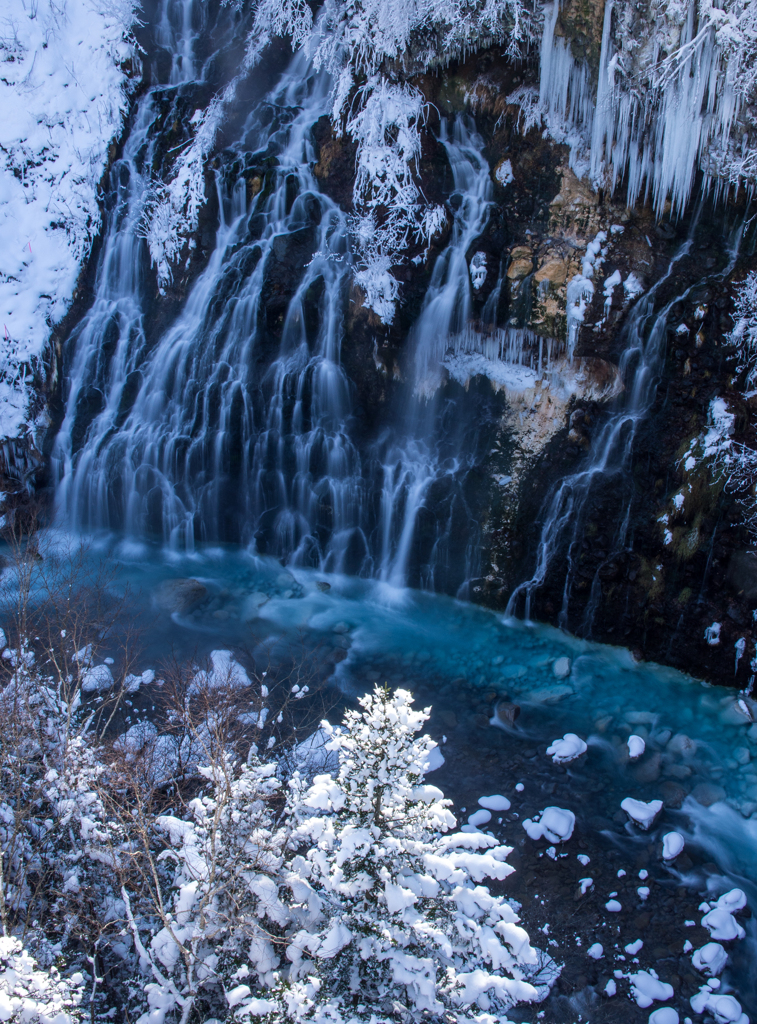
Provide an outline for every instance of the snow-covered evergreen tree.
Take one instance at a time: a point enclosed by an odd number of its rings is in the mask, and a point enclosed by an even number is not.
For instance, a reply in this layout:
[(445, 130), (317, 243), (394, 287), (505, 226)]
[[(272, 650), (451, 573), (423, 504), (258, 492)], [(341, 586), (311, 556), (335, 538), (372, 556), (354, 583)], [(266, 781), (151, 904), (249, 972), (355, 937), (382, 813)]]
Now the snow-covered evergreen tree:
[(481, 833), (449, 833), (456, 822), (440, 790), (422, 782), (433, 742), (428, 736), (417, 736), (429, 712), (414, 710), (408, 691), (379, 688), (361, 700), (362, 712), (347, 712), (343, 728), (322, 727), (330, 734), (329, 747), (340, 755), (337, 775), (319, 775), (308, 786), (296, 776), (290, 783), (289, 812), (298, 824), (289, 843), (293, 849), (287, 877), (295, 926), (289, 934), (286, 956), (291, 966), (263, 1004), (257, 999), (239, 1006), (273, 1020), (369, 1020), (399, 1012), (413, 1019), (449, 1011), (455, 1020), (494, 1019), (481, 1014), (500, 1014), (517, 1002), (537, 1000), (543, 993), (527, 980), (539, 961), (512, 905), (480, 884), (485, 878), (504, 879), (514, 870), (505, 862), (510, 849)]

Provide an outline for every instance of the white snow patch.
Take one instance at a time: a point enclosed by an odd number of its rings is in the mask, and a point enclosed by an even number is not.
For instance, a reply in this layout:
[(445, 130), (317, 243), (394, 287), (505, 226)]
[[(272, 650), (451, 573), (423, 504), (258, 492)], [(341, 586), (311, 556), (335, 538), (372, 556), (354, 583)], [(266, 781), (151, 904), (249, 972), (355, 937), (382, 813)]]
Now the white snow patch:
[(644, 293), (644, 287), (635, 274), (631, 272), (623, 283), (623, 287), (628, 301), (631, 301), (640, 295)]
[(698, 1014), (702, 1014), (709, 1010), (717, 1024), (749, 1024), (749, 1018), (741, 1009), (741, 1005), (735, 997), (728, 995), (723, 995), (712, 991), (709, 985), (704, 985), (696, 995), (691, 998), (690, 1003), (693, 1011)]
[(477, 251), (470, 260), (469, 271), (473, 288), (476, 292), (482, 287), (486, 279), (487, 273), (487, 265), (486, 254), (481, 251)]
[(555, 740), (547, 749), (547, 755), (551, 755), (554, 763), (565, 763), (576, 759), (583, 755), (588, 749), (586, 742), (580, 738), (577, 734), (571, 733), (566, 733), (562, 739)]
[(704, 637), (708, 644), (712, 646), (718, 645), (720, 641), (721, 623), (717, 622), (713, 622), (710, 626), (705, 629)]
[(663, 851), (662, 855), (664, 860), (670, 861), (676, 858), (684, 850), (685, 842), (684, 838), (679, 832), (671, 832), (663, 835)]
[(437, 770), (443, 766), (445, 762), (445, 759), (438, 745), (435, 745), (428, 753), (425, 770), (427, 774)]
[(715, 976), (721, 973), (727, 961), (728, 956), (724, 948), (720, 943), (712, 941), (695, 951), (692, 957), (692, 963), (696, 970), (706, 974)]
[(472, 813), (468, 816), (468, 824), (477, 828), (482, 825), (486, 824), (490, 821), (492, 816), (490, 811), (482, 808)]
[(479, 797), (478, 802), (480, 806), (489, 810), (497, 812), (509, 810), (511, 806), (511, 802), (506, 797), (499, 795), (494, 795), (490, 796)]
[(660, 981), (655, 971), (650, 969), (649, 971), (643, 970), (628, 976), (632, 986), (632, 995), (639, 1007), (644, 1008), (651, 1006), (654, 1001), (662, 1001), (672, 999), (675, 991), (671, 985)]
[(495, 179), (504, 187), (511, 183), (514, 179), (512, 164), (510, 159), (504, 159), (497, 167), (495, 171)]
[(535, 840), (545, 838), (554, 843), (568, 841), (572, 835), (575, 825), (575, 814), (569, 810), (557, 807), (551, 806), (546, 808), (532, 819), (525, 819), (521, 824), (531, 839)]
[(630, 759), (634, 760), (642, 756), (645, 750), (645, 740), (641, 737), (633, 733), (628, 739), (627, 743)]
[(649, 1017), (649, 1024), (679, 1024), (680, 1019), (677, 1011), (672, 1007), (661, 1007), (651, 1013)]
[(26, 427), (34, 373), (44, 373), (42, 361), (52, 325), (60, 322), (69, 307), (83, 261), (88, 255), (101, 221), (97, 190), (108, 160), (108, 145), (120, 131), (127, 104), (125, 62), (136, 55), (130, 32), (136, 5), (128, 0), (67, 0), (66, 4), (49, 0), (4, 0), (3, 6), (2, 71), (0, 78), (0, 257), (0, 436), (18, 437)]
[(635, 823), (645, 830), (649, 828), (657, 816), (662, 811), (663, 804), (661, 800), (655, 800), (648, 802), (637, 800), (633, 798), (625, 798), (621, 803), (621, 807)]

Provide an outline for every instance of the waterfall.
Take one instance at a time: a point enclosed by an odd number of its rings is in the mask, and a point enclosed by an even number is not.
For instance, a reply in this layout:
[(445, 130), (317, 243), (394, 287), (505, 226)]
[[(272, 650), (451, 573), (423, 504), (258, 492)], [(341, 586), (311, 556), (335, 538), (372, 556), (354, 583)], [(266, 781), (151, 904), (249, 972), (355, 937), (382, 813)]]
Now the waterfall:
[[(528, 619), (531, 615), (533, 595), (544, 583), (549, 573), (564, 559), (564, 577), (561, 609), (558, 616), (558, 624), (567, 629), (570, 601), (575, 580), (576, 552), (585, 533), (586, 514), (597, 487), (611, 478), (616, 479), (624, 504), (624, 513), (616, 526), (611, 552), (604, 565), (627, 546), (631, 512), (632, 492), (630, 473), (634, 442), (639, 428), (649, 413), (655, 398), (666, 345), (668, 320), (673, 307), (684, 301), (695, 288), (704, 284), (701, 280), (687, 287), (655, 313), (655, 298), (662, 287), (674, 274), (677, 265), (690, 251), (693, 242), (689, 238), (672, 258), (666, 271), (632, 309), (620, 337), (624, 346), (619, 368), (626, 385), (625, 393), (598, 431), (583, 467), (559, 481), (550, 491), (539, 516), (542, 523), (534, 573), (514, 590), (507, 605), (507, 614), (515, 614), (522, 606)], [(589, 634), (601, 597), (599, 569), (594, 578), (582, 625), (583, 631)], [(744, 225), (736, 233), (729, 263), (718, 275), (707, 275), (714, 280), (724, 280), (733, 271)]]
[[(88, 529), (122, 529), (132, 537), (159, 536), (176, 548), (191, 548), (196, 541), (235, 536), (247, 542), (262, 524), (272, 538), (273, 552), (288, 560), (309, 559), (308, 547), (318, 545), (319, 519), (328, 514), (330, 536), (341, 539), (359, 519), (359, 458), (343, 427), (350, 413), (349, 384), (339, 364), (342, 308), (349, 265), (345, 215), (319, 192), (311, 169), (315, 159), (310, 128), (328, 108), (330, 79), (314, 73), (299, 55), (264, 102), (248, 118), (236, 147), (240, 153), (278, 150), (271, 183), (248, 202), (244, 175), (237, 178), (227, 195), (217, 173), (219, 221), (215, 248), (178, 317), (149, 350), (144, 338), (145, 301), (141, 295), (140, 246), (137, 229), (147, 185), (137, 166), (150, 128), (151, 100), (143, 101), (123, 158), (113, 175), (128, 178), (129, 186), (118, 191), (119, 210), (110, 220), (93, 308), (77, 332), (67, 408), (54, 453), (60, 472), (59, 505), (70, 520)], [(264, 346), (271, 343), (262, 299), (270, 266), (294, 239), (308, 246), (293, 295), (282, 317), (278, 357), (266, 368)], [(95, 387), (103, 404), (86, 428), (80, 426), (83, 401)], [(317, 324), (308, 331), (309, 309), (316, 304)], [(108, 333), (116, 329), (119, 340), (109, 355)]]
[[(414, 360), (414, 388), (398, 418), (405, 431), (390, 430), (375, 456), (381, 481), (379, 578), (396, 586), (407, 580), (409, 554), (413, 545), (419, 548), (420, 577), (416, 582), (432, 589), (449, 547), (451, 527), (457, 515), (468, 518), (459, 481), (474, 453), (464, 445), (451, 443), (449, 413), (439, 392), (443, 379), (446, 353), (472, 346), (471, 328), (472, 288), (467, 253), (487, 224), (492, 192), (490, 169), (482, 153), (483, 143), (469, 118), (455, 118), (450, 129), (442, 118), (439, 138), (446, 151), (455, 187), (449, 200), (454, 213), (451, 240), (436, 260), (419, 317), (411, 330), (409, 341)], [(419, 538), (419, 524), (434, 488), (446, 491), (449, 515), (438, 520), (432, 537)], [(465, 570), (458, 570), (455, 589), (464, 586), (471, 573), (470, 552), (466, 553)]]
[(469, 251), (487, 224), (492, 186), (482, 141), (468, 117), (441, 123), (440, 135), (453, 175), (450, 242), (435, 262), (422, 309), (409, 334), (414, 370), (358, 448), (353, 386), (342, 365), (341, 350), (352, 269), (346, 214), (318, 187), (313, 127), (330, 109), (331, 80), (300, 53), (238, 127), (214, 173), (218, 220), (213, 248), (172, 322), (153, 322), (154, 292), (143, 228), (152, 188), (152, 168), (161, 161), (157, 139), (168, 101), (178, 113), (187, 108), (196, 66), (187, 36), (195, 15), (186, 0), (158, 20), (158, 41), (174, 47), (169, 83), (153, 87), (140, 100), (121, 159), (112, 168), (107, 220), (92, 306), (67, 343), (65, 412), (53, 449), (59, 517), (76, 529), (119, 532), (136, 541), (155, 539), (180, 552), (203, 542), (232, 541), (292, 564), (377, 577), (392, 585), (459, 591), (473, 571), (478, 543), (477, 516), (469, 503), (470, 474), (486, 452), (485, 438), (502, 403), (486, 380), (468, 396), (460, 385), (446, 386), (445, 360), (483, 358), (489, 366), (538, 366), (551, 358), (552, 348), (522, 329), (497, 326), (496, 313), (506, 265), (479, 319), (475, 318)]

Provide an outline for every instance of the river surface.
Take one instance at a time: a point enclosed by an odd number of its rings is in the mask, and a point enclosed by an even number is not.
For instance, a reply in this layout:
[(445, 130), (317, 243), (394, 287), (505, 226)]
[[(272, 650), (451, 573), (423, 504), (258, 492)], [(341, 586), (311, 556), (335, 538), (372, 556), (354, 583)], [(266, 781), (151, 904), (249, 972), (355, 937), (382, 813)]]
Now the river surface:
[[(170, 658), (202, 660), (214, 650), (231, 650), (244, 665), (259, 667), (297, 648), (319, 665), (342, 706), (378, 682), (410, 688), (423, 706), (432, 706), (429, 729), (445, 759), (431, 777), (453, 800), (462, 823), (484, 795), (505, 795), (512, 807), (482, 826), (515, 847), (510, 859), (518, 869), (506, 887), (521, 903), (531, 938), (565, 967), (545, 1007), (513, 1010), (514, 1020), (565, 1020), (646, 1021), (648, 1014), (628, 998), (628, 980), (619, 977), (613, 1000), (601, 994), (613, 972), (652, 967), (675, 987), (680, 1018), (692, 1014), (687, 1003), (703, 982), (683, 950), (688, 939), (696, 950), (709, 940), (700, 903), (738, 885), (757, 907), (757, 739), (757, 706), (735, 691), (709, 686), (666, 667), (635, 661), (629, 651), (579, 640), (553, 628), (514, 620), (452, 598), (353, 577), (292, 568), (234, 547), (204, 547), (188, 555), (106, 536), (89, 539), (86, 558), (93, 567), (101, 560), (113, 574), (109, 586), (114, 594), (129, 593), (129, 620), (142, 631), (142, 654), (136, 670), (160, 669)], [(720, 991), (732, 991), (755, 1020), (757, 935), (753, 919), (741, 919), (747, 938), (727, 945), (729, 956)], [(576, 816), (575, 832), (567, 842), (554, 845), (528, 838), (522, 823), (549, 805), (571, 810)], [(625, 797), (664, 801), (664, 808), (648, 832), (631, 823), (619, 804)], [(545, 747), (570, 731), (587, 742), (587, 753), (568, 764), (553, 764)], [(62, 564), (78, 541), (63, 533), (47, 533), (40, 546), (46, 565)], [(661, 860), (661, 836), (675, 830), (687, 840), (684, 853), (670, 864)], [(171, 588), (189, 579), (202, 584), (188, 608), (172, 611)], [(631, 733), (643, 737), (647, 748), (640, 759), (629, 761), (627, 739)], [(635, 962), (622, 948), (639, 938), (645, 943)], [(606, 951), (600, 961), (588, 957), (585, 950), (598, 940)], [(612, 914), (604, 906), (614, 893), (622, 909)], [(580, 896), (579, 879), (590, 877), (594, 885)], [(150, 687), (139, 698), (149, 705)]]

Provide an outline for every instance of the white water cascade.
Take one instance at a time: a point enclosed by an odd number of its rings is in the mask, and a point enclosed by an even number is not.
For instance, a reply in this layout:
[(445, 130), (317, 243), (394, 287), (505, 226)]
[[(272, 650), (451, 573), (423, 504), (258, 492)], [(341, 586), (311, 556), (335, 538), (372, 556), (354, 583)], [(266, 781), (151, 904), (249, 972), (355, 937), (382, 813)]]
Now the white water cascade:
[[(359, 459), (342, 428), (349, 411), (349, 385), (339, 365), (343, 296), (348, 267), (345, 217), (331, 201), (318, 193), (311, 169), (315, 160), (309, 129), (328, 108), (329, 78), (313, 75), (301, 55), (243, 129), (239, 150), (278, 149), (273, 185), (248, 201), (242, 176), (226, 196), (218, 180), (219, 226), (215, 248), (178, 317), (148, 352), (141, 325), (145, 314), (139, 296), (140, 245), (136, 229), (146, 185), (135, 165), (150, 124), (149, 100), (139, 109), (144, 131), (132, 133), (119, 171), (134, 183), (119, 195), (122, 208), (110, 221), (94, 306), (78, 332), (68, 405), (55, 450), (60, 473), (59, 502), (71, 520), (89, 528), (122, 528), (132, 536), (158, 535), (179, 549), (235, 531), (249, 541), (251, 530), (265, 520), (279, 555), (296, 560), (310, 543), (323, 504), (328, 504), (329, 533), (338, 546), (348, 528), (359, 521)], [(282, 322), (278, 358), (261, 370), (261, 348), (267, 342), (262, 301), (266, 271), (286, 243), (306, 235), (312, 252)], [(103, 395), (103, 405), (86, 429), (84, 443), (77, 452), (77, 422), (83, 397), (94, 387)], [(318, 292), (316, 336), (308, 338), (306, 304)], [(100, 366), (107, 332), (115, 329), (119, 339), (107, 364)], [(273, 130), (268, 116), (273, 109), (278, 120)]]
[[(341, 346), (352, 269), (346, 215), (317, 186), (312, 126), (329, 110), (330, 78), (316, 73), (300, 53), (266, 97), (253, 108), (227, 152), (231, 171), (215, 170), (219, 219), (214, 248), (172, 323), (157, 329), (150, 321), (149, 275), (141, 225), (149, 197), (158, 111), (169, 89), (180, 97), (187, 83), (157, 88), (141, 100), (122, 158), (113, 169), (112, 207), (98, 271), (94, 304), (72, 335), (65, 413), (53, 451), (59, 511), (71, 524), (89, 531), (114, 530), (138, 541), (154, 538), (177, 550), (191, 550), (199, 541), (237, 541), (291, 564), (375, 576), (389, 584), (459, 591), (473, 571), (478, 540), (477, 523), (466, 496), (466, 480), (484, 452), (488, 404), (502, 404), (485, 381), (483, 400), (443, 388), (446, 358), (480, 358), (501, 366), (549, 362), (552, 347), (520, 330), (496, 325), (496, 307), (506, 266), (479, 320), (474, 321), (469, 252), (488, 221), (492, 185), (482, 142), (468, 118), (442, 124), (441, 135), (453, 176), (451, 240), (435, 264), (420, 315), (410, 332), (415, 372), (360, 455), (353, 411), (353, 386), (342, 367)], [(250, 196), (248, 167), (267, 166), (262, 185)], [(172, 64), (171, 78), (188, 67), (184, 56)], [(159, 27), (161, 41), (172, 23), (164, 16)], [(182, 55), (188, 48), (180, 34), (173, 38)]]
[[(463, 589), (472, 572), (477, 536), (460, 482), (476, 460), (476, 441), (463, 440), (464, 426), (460, 410), (439, 392), (445, 377), (445, 360), (460, 353), (483, 353), (497, 360), (518, 360), (523, 353), (519, 332), (490, 331), (488, 336), (472, 327), (473, 291), (468, 261), (469, 251), (486, 226), (491, 203), (492, 189), (489, 165), (483, 155), (483, 142), (469, 118), (457, 118), (450, 126), (442, 119), (439, 138), (445, 148), (455, 185), (450, 199), (453, 221), (450, 242), (436, 260), (419, 317), (411, 330), (410, 341), (415, 373), (413, 393), (398, 414), (399, 428), (389, 431), (377, 447), (375, 459), (381, 486), (378, 578), (397, 586), (407, 580), (410, 551), (415, 546), (421, 574), (416, 582), (428, 589), (436, 589), (440, 570), (449, 570), (451, 548), (457, 547), (460, 537), (468, 537), (463, 551), (456, 550), (458, 567), (452, 590)], [(419, 535), (431, 501), (441, 502), (447, 513), (435, 516), (435, 527), (425, 538)], [(449, 572), (445, 590), (454, 576)]]

